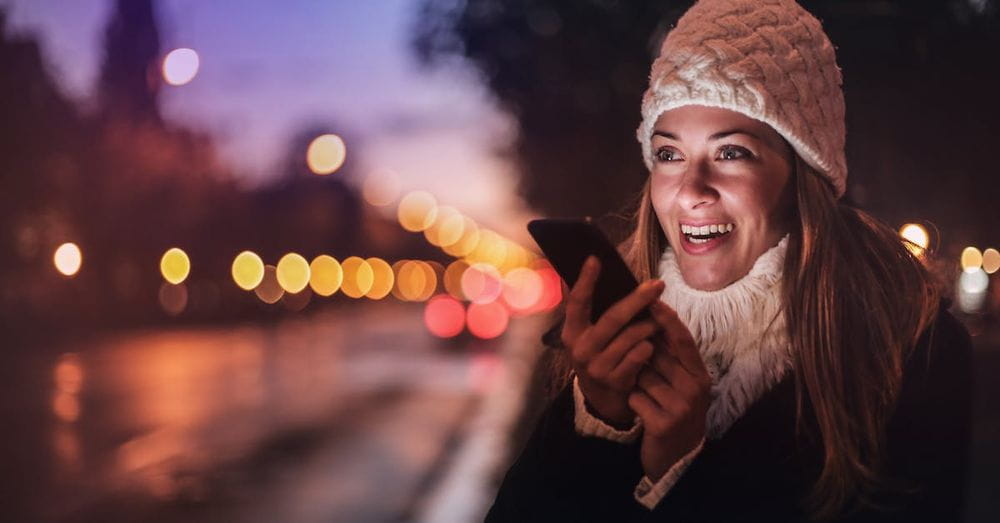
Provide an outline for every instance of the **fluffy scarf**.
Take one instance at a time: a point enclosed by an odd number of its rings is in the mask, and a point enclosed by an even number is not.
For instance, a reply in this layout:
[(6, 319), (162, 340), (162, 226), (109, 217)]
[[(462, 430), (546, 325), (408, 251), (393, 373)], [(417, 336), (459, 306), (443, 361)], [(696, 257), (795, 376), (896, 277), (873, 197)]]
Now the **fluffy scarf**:
[(699, 347), (700, 353), (713, 382), (711, 406), (708, 410), (706, 436), (717, 440), (765, 392), (778, 383), (792, 364), (791, 353), (782, 306), (781, 287), (782, 270), (788, 240), (787, 236), (758, 258), (747, 275), (719, 291), (703, 291), (691, 288), (683, 280), (673, 250), (667, 248), (660, 262), (660, 277), (667, 283), (661, 299), (677, 312), (680, 318), (688, 327)]

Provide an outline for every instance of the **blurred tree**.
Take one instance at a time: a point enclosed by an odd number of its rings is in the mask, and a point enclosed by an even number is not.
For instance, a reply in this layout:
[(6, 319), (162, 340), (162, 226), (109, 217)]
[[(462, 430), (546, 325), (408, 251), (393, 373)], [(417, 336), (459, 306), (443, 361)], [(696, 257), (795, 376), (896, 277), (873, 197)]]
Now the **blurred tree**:
[(635, 136), (640, 117), (639, 101), (646, 86), (648, 65), (668, 21), (675, 19), (691, 2), (648, 2), (605, 0), (498, 1), (488, 0), (427, 0), (419, 13), (414, 45), (419, 57), (427, 64), (443, 63), (456, 54), (464, 56), (478, 69), (504, 109), (513, 113), (520, 123), (520, 134), (510, 154), (522, 171), (520, 189), (530, 206), (550, 215), (600, 215), (619, 207), (641, 188), (645, 173)]
[(161, 83), (158, 67), (160, 56), (160, 41), (153, 0), (117, 0), (113, 14), (105, 32), (105, 56), (98, 87), (101, 111), (114, 116), (135, 119), (160, 121), (157, 97)]

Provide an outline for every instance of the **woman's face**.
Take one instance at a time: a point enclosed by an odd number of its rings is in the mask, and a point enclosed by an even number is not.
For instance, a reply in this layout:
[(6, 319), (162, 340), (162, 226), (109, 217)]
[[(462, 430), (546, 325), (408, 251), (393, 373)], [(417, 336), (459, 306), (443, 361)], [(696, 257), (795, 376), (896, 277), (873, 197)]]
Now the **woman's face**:
[(718, 290), (745, 276), (759, 256), (778, 243), (787, 231), (792, 199), (789, 181), (792, 167), (792, 151), (779, 134), (766, 124), (729, 110), (699, 106), (684, 106), (663, 113), (657, 120), (651, 142), (654, 158), (651, 176), (651, 200), (660, 224), (674, 251), (684, 280), (691, 287), (703, 290)]

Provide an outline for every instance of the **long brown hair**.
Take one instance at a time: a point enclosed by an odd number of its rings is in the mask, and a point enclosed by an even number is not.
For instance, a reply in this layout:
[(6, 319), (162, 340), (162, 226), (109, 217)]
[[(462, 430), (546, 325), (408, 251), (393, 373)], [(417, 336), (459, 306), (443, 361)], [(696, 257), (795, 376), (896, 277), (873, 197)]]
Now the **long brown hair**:
[[(795, 202), (786, 256), (782, 289), (788, 337), (793, 349), (796, 390), (796, 433), (803, 431), (803, 405), (806, 397), (812, 406), (823, 449), (822, 471), (802, 505), (817, 519), (830, 519), (854, 502), (854, 507), (876, 506), (871, 494), (883, 488), (900, 488), (882, 475), (885, 431), (901, 387), (903, 366), (922, 332), (931, 324), (939, 305), (940, 288), (920, 261), (906, 248), (895, 231), (860, 210), (837, 201), (831, 185), (796, 155), (792, 179)], [(658, 276), (657, 267), (667, 243), (652, 206), (648, 179), (633, 218), (635, 229), (619, 248), (640, 281)]]

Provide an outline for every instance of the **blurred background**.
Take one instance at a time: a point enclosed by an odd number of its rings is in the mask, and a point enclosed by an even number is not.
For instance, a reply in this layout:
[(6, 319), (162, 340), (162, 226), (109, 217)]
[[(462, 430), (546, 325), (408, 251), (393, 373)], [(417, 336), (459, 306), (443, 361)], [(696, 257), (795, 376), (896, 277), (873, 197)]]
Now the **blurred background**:
[[(3, 324), (0, 409), (0, 506), (6, 521), (480, 521), (540, 405), (540, 336), (552, 323), (564, 289), (523, 228), (531, 217), (591, 215), (618, 240), (645, 173), (634, 134), (649, 66), (665, 33), (692, 2), (600, 0), (380, 0), (371, 2), (138, 0), (0, 0), (0, 320)], [(976, 411), (967, 521), (984, 521), (997, 510), (1000, 422), (994, 405), (1000, 390), (1000, 233), (1000, 172), (996, 142), (1000, 134), (1000, 24), (995, 0), (890, 1), (833, 0), (801, 2), (825, 23), (844, 73), (848, 123), (849, 200), (896, 228), (946, 283), (953, 309), (973, 334), (976, 347)]]

